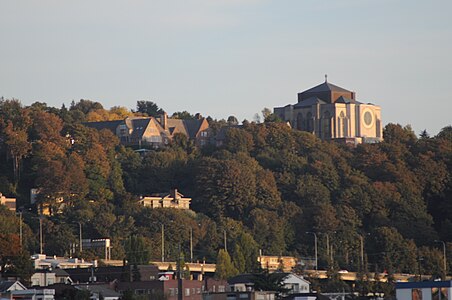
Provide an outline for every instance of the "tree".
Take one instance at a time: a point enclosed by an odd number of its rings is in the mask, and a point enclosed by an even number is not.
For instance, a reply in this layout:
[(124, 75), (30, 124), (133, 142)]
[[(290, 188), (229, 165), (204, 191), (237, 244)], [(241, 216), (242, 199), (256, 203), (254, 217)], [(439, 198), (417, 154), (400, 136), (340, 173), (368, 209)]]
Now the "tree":
[(136, 111), (140, 113), (145, 114), (149, 116), (156, 117), (164, 113), (164, 111), (160, 108), (159, 108), (157, 104), (151, 101), (147, 101), (141, 100), (142, 101), (137, 101)]
[(171, 117), (171, 118), (178, 119), (188, 120), (195, 119), (195, 116), (191, 114), (187, 111), (184, 111), (180, 112), (174, 112)]
[(266, 291), (272, 291), (276, 292), (277, 299), (281, 299), (279, 298), (290, 290), (284, 287), (284, 281), (288, 274), (289, 273), (280, 273), (278, 272), (270, 273), (268, 269), (265, 269), (261, 272), (253, 275), (254, 286), (255, 290)]
[(231, 277), (237, 275), (237, 269), (235, 268), (227, 251), (220, 249), (218, 253), (216, 265), (216, 269), (215, 276), (217, 279), (221, 279), (226, 280)]
[(150, 246), (148, 241), (143, 237), (132, 235), (126, 240), (125, 244), (126, 256), (129, 265), (140, 264), (148, 264), (150, 260), (150, 252), (149, 250)]

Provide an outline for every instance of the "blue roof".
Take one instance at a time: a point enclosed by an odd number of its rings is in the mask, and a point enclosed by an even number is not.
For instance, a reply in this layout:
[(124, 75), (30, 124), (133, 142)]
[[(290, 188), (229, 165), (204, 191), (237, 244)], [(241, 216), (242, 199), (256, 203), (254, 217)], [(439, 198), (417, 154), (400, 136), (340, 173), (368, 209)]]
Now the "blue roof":
[(396, 285), (396, 289), (405, 289), (422, 288), (426, 288), (439, 287), (437, 288), (444, 287), (452, 287), (452, 281), (424, 281), (420, 282), (397, 282)]

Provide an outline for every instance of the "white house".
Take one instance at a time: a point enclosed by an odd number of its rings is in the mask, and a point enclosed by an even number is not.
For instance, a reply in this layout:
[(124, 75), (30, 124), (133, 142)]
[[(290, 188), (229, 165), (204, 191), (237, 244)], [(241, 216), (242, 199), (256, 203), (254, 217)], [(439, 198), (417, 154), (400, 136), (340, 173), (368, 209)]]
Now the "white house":
[(301, 276), (291, 273), (284, 279), (284, 287), (289, 290), (289, 294), (300, 293), (309, 293), (310, 291), (310, 282), (306, 280)]

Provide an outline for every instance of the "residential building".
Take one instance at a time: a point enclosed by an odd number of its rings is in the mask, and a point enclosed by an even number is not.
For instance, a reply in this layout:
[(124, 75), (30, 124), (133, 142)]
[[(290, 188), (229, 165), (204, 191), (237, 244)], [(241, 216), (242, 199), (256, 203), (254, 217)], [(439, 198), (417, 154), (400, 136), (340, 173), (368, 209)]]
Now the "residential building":
[(21, 282), (16, 280), (17, 281), (0, 281), (0, 298), (5, 298), (10, 299), (11, 297), (11, 293), (14, 291), (22, 290), (26, 290), (27, 289)]
[(98, 300), (102, 299), (107, 300), (116, 300), (120, 299), (121, 295), (119, 292), (115, 291), (113, 287), (107, 284), (84, 284), (82, 285), (75, 285), (75, 289), (76, 288), (80, 290), (85, 290), (89, 291), (91, 295), (90, 300)]
[(278, 270), (285, 272), (291, 272), (293, 268), (297, 265), (297, 258), (289, 256), (275, 256), (259, 255), (258, 257), (258, 261), (260, 264), (262, 269), (267, 269), (271, 272)]
[(140, 197), (139, 204), (146, 207), (155, 208), (168, 208), (185, 209), (189, 209), (190, 207), (191, 198), (185, 198), (184, 195), (178, 192), (177, 189), (170, 190), (170, 193), (166, 193), (154, 194), (150, 196)]
[(12, 294), (12, 299), (17, 299), (38, 300), (54, 300), (55, 298), (55, 290), (53, 289), (29, 289), (25, 290), (20, 290), (14, 291), (10, 294)]
[[(122, 294), (126, 291), (130, 290), (136, 295), (149, 295), (152, 299), (152, 295), (166, 295), (168, 300), (174, 300), (178, 299), (178, 279), (166, 279), (164, 280), (157, 280), (145, 282), (118, 282), (116, 289)], [(188, 280), (182, 279), (182, 293), (183, 299), (192, 300), (199, 300), (203, 299), (202, 294), (208, 291), (211, 293), (218, 291), (225, 292), (227, 283), (223, 281), (216, 281), (212, 279), (203, 281), (193, 280)]]
[(311, 292), (310, 291), (310, 282), (303, 278), (304, 277), (296, 274), (290, 273), (289, 273), (283, 282), (284, 282), (284, 288), (285, 288), (289, 291), (288, 294), (307, 293)]
[(35, 269), (47, 269), (51, 268), (54, 269), (58, 268), (62, 269), (75, 268), (88, 268), (98, 266), (96, 261), (91, 262), (87, 262), (83, 259), (73, 258), (66, 258), (54, 256), (47, 256), (44, 254), (35, 254), (31, 256)]
[(205, 300), (272, 300), (276, 299), (275, 292), (271, 291), (244, 291), (240, 292), (230, 292), (214, 293), (204, 294), (202, 299)]
[(396, 289), (396, 296), (397, 300), (452, 300), (452, 281), (422, 281), (420, 282), (397, 282), (395, 287)]
[[(287, 290), (287, 294), (308, 293), (310, 292), (310, 282), (306, 280), (301, 276), (291, 273), (281, 273), (281, 275), (285, 276), (283, 280), (283, 285)], [(257, 274), (241, 274), (228, 279), (228, 291), (237, 292), (246, 292), (255, 291), (255, 282)]]
[(16, 210), (16, 198), (8, 198), (5, 196), (0, 192), (0, 205), (4, 205), (11, 211), (15, 212)]
[(121, 143), (125, 145), (148, 146), (158, 148), (168, 145), (176, 134), (183, 134), (189, 139), (195, 141), (196, 145), (201, 146), (207, 144), (209, 137), (209, 125), (207, 119), (202, 117), (198, 113), (196, 119), (176, 119), (168, 118), (168, 114), (164, 113), (157, 118), (151, 117), (128, 117), (122, 120), (95, 122), (90, 122), (84, 123), (85, 126), (101, 130), (105, 129), (109, 130), (119, 138)]
[(381, 108), (375, 104), (369, 103), (365, 103), (357, 101), (355, 92), (350, 91), (330, 83), (325, 78), (325, 82), (298, 94), (298, 103), (274, 108), (274, 113), (283, 120), (289, 122), (293, 128), (313, 133), (318, 137), (324, 140), (335, 140), (346, 143), (374, 143), (382, 140), (382, 131)]
[(31, 277), (30, 281), (32, 286), (39, 286), (43, 287), (55, 284), (55, 283), (72, 284), (72, 280), (69, 275), (65, 270), (57, 268), (54, 269), (50, 268), (44, 269), (37, 269)]
[[(110, 283), (114, 281), (128, 280), (132, 280), (133, 269), (133, 265), (127, 265), (125, 266), (106, 266), (98, 267), (91, 269), (82, 268), (66, 269), (65, 270), (73, 281), (75, 283), (84, 283), (97, 282)], [(157, 266), (151, 265), (139, 265), (137, 266), (140, 277), (140, 281), (151, 281), (159, 279), (159, 270)]]

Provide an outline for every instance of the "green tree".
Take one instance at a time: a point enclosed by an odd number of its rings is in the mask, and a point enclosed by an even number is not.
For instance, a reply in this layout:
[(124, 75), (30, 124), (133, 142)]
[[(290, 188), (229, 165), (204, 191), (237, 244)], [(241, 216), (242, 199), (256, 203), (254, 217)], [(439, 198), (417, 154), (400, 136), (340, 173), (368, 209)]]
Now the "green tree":
[(215, 276), (217, 279), (221, 279), (225, 280), (233, 276), (237, 275), (237, 269), (235, 268), (227, 251), (220, 249), (218, 253), (216, 265), (216, 269)]
[(128, 262), (128, 264), (132, 265), (137, 264), (148, 264), (150, 260), (149, 242), (145, 238), (135, 235), (131, 235), (125, 242), (126, 257)]

